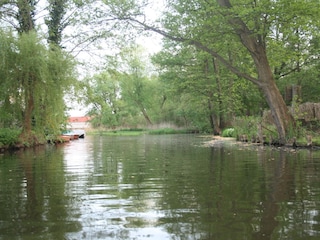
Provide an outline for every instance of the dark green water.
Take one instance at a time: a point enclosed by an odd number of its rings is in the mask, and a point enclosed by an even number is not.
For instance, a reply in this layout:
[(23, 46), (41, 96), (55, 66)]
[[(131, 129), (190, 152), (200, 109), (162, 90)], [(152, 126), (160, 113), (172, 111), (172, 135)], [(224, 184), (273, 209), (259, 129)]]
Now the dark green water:
[(268, 148), (248, 149), (237, 146), (222, 145), (210, 148), (199, 147), (205, 139), (190, 135), (171, 135), (166, 136), (114, 137), (89, 137), (59, 146), (48, 146), (10, 154), (0, 155), (0, 239), (141, 239), (183, 239), (245, 240), (258, 239), (320, 239), (320, 152), (316, 151), (301, 150), (296, 153)]

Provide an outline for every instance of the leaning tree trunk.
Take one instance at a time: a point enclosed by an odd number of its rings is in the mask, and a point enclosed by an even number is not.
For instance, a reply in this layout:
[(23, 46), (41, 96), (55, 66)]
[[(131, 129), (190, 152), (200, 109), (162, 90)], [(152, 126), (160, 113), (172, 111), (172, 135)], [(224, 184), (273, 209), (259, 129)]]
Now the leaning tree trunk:
[(266, 56), (261, 56), (264, 54), (260, 54), (258, 61), (255, 61), (257, 67), (259, 78), (258, 76), (259, 81), (258, 86), (264, 95), (267, 102), (270, 108), (273, 119), (279, 135), (279, 143), (282, 145), (286, 143), (286, 139), (289, 129), (294, 126), (294, 119), (290, 113), (282, 96), (275, 82), (271, 69), (267, 60)]
[(148, 125), (152, 125), (152, 122), (149, 117), (145, 109), (143, 108), (142, 107), (141, 111)]
[[(219, 6), (229, 11), (221, 11), (221, 13), (227, 20), (230, 26), (233, 28), (234, 34), (238, 36), (242, 45), (247, 49), (253, 60), (258, 74), (258, 78), (254, 77), (249, 74), (243, 72), (234, 66), (231, 62), (227, 60), (210, 46), (210, 44), (205, 44), (195, 39), (189, 39), (187, 38), (174, 36), (165, 31), (159, 29), (146, 24), (136, 19), (130, 18), (128, 19), (145, 27), (145, 29), (153, 31), (160, 34), (165, 37), (175, 41), (187, 43), (210, 54), (228, 68), (233, 73), (252, 82), (262, 91), (269, 106), (279, 135), (279, 144), (285, 144), (287, 134), (291, 126), (294, 126), (294, 120), (287, 107), (276, 85), (268, 60), (266, 50), (266, 37), (261, 33), (260, 23), (256, 22), (257, 29), (250, 29), (247, 25), (248, 19), (243, 19), (231, 9), (234, 8), (229, 0), (216, 0)], [(126, 17), (124, 20), (128, 20)]]
[[(279, 142), (281, 145), (286, 143), (286, 136), (291, 126), (294, 125), (294, 120), (292, 116), (289, 112), (284, 100), (275, 82), (268, 59), (266, 51), (266, 39), (263, 34), (253, 34), (253, 31), (247, 26), (246, 22), (237, 15), (232, 14), (232, 10), (224, 15), (225, 16), (239, 38), (243, 46), (247, 49), (253, 60), (258, 74), (258, 79), (246, 78), (257, 85), (264, 95), (267, 102), (270, 108), (274, 122), (276, 126), (279, 137)], [(219, 5), (227, 9), (232, 9), (233, 7), (230, 0), (217, 0)], [(259, 21), (255, 23), (259, 26)]]
[(144, 117), (148, 125), (153, 125), (151, 120), (146, 110), (141, 102), (136, 101), (136, 102), (140, 109), (142, 114), (143, 114)]
[(294, 121), (293, 118), (289, 112), (287, 106), (286, 106), (282, 97), (274, 82), (270, 80), (270, 84), (262, 88), (262, 90), (265, 96), (265, 98), (270, 108), (273, 119), (279, 135), (279, 143), (282, 145), (286, 143), (286, 138), (288, 134), (289, 129), (294, 125)]

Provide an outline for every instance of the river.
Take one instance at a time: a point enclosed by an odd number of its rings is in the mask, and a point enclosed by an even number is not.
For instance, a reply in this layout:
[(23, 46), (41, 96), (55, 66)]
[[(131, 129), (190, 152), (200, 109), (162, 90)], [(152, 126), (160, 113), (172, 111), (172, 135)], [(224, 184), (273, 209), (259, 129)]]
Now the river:
[(134, 137), (120, 136), (116, 137), (98, 136), (90, 136), (61, 145), (51, 145), (0, 155), (0, 239), (28, 239), (32, 240), (43, 239), (49, 240), (70, 239), (180, 239), (185, 240), (192, 239), (237, 240), (288, 239), (293, 240), (320, 239), (320, 151), (312, 150), (300, 150), (276, 149), (268, 147), (247, 147), (222, 142), (211, 147), (204, 147), (202, 143), (209, 139), (194, 135), (144, 135)]

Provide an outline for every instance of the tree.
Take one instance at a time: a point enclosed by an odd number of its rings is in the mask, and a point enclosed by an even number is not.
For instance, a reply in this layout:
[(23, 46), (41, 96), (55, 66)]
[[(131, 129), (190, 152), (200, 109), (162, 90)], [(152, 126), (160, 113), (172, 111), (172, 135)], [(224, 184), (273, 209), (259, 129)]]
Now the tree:
[(48, 25), (48, 41), (49, 43), (53, 43), (59, 46), (61, 44), (62, 38), (62, 32), (67, 25), (68, 23), (64, 21), (64, 17), (66, 13), (68, 1), (64, 0), (49, 0), (49, 16), (46, 21), (47, 27)]
[[(291, 1), (284, 0), (280, 1), (238, 1), (235, 4), (228, 0), (206, 1), (177, 1), (170, 1), (166, 8), (171, 10), (166, 13), (166, 17), (162, 21), (162, 28), (158, 27), (151, 23), (148, 24), (141, 15), (134, 15), (120, 4), (116, 6), (117, 11), (115, 13), (119, 19), (126, 21), (130, 21), (148, 30), (156, 32), (174, 41), (183, 42), (208, 53), (214, 58), (219, 61), (235, 74), (252, 82), (259, 88), (268, 104), (270, 108), (278, 132), (280, 144), (285, 144), (287, 136), (290, 130), (294, 125), (294, 118), (291, 116), (276, 84), (272, 69), (272, 67), (269, 62), (270, 57), (267, 47), (277, 24), (281, 24), (292, 20), (292, 16), (299, 16), (299, 18), (295, 17), (296, 28), (306, 25), (306, 22), (311, 25), (318, 24), (317, 10), (320, 4), (316, 1), (309, 1), (299, 0), (291, 4)], [(217, 47), (216, 42), (225, 42), (225, 40), (235, 42), (233, 51), (244, 51), (250, 58), (254, 67), (254, 72), (249, 72), (245, 69), (240, 68), (242, 62), (230, 62), (226, 55)], [(279, 8), (284, 11), (278, 12)], [(288, 44), (294, 44), (293, 41)]]
[(18, 10), (17, 19), (19, 23), (18, 30), (19, 33), (22, 33), (31, 31), (35, 29), (35, 21), (34, 16), (35, 18), (35, 13), (34, 13), (37, 2), (36, 0), (17, 0), (16, 5), (17, 3)]
[[(1, 111), (5, 113), (1, 119), (3, 126), (12, 127), (21, 127), (20, 143), (36, 144), (39, 140), (38, 135), (43, 139), (45, 133), (57, 134), (65, 121), (65, 110), (64, 95), (67, 89), (72, 85), (74, 78), (74, 63), (70, 56), (57, 47), (58, 42), (48, 48), (36, 32), (36, 19), (37, 5), (38, 1), (31, 0), (25, 1), (21, 0), (4, 2), (0, 7), (14, 6), (12, 11), (5, 11), (2, 17), (14, 27), (11, 32), (2, 32), (10, 37), (5, 38), (5, 43), (9, 42), (2, 51), (7, 53), (3, 59), (3, 80), (1, 86), (2, 90), (7, 89), (1, 100), (5, 102), (1, 107)], [(14, 34), (13, 30), (17, 31), (18, 35)]]
[[(22, 142), (26, 140), (30, 138), (31, 134), (32, 119), (35, 102), (34, 104), (34, 86), (37, 80), (35, 74), (31, 71), (31, 68), (27, 69), (22, 69), (22, 75), (20, 79), (22, 86), (24, 90), (25, 104), (24, 115), (24, 119), (22, 127), (22, 132), (20, 136)], [(17, 3), (18, 10), (18, 14), (17, 18), (19, 23), (18, 31), (21, 35), (25, 33), (26, 34), (34, 30), (34, 10), (36, 3), (34, 0), (22, 1), (24, 0), (18, 0)], [(21, 48), (26, 51), (24, 57), (28, 58), (32, 55), (37, 53), (31, 51), (36, 50), (31, 46), (27, 46), (31, 48), (29, 50)], [(22, 56), (24, 53), (22, 51)]]
[(120, 84), (121, 92), (121, 99), (128, 104), (134, 106), (138, 109), (145, 119), (148, 125), (152, 125), (153, 123), (150, 116), (150, 112), (153, 110), (152, 104), (152, 100), (156, 95), (155, 89), (151, 88), (152, 84), (148, 76), (148, 72), (147, 68), (148, 66), (147, 61), (143, 53), (144, 49), (140, 46), (133, 46), (126, 48), (122, 49), (121, 53), (117, 57), (118, 59), (113, 62), (117, 62), (116, 68), (111, 72), (116, 73), (113, 77), (117, 77)]
[(112, 128), (123, 126), (135, 127), (143, 125), (151, 125), (163, 122), (161, 114), (161, 108), (163, 104), (162, 92), (156, 76), (152, 75), (152, 67), (148, 61), (144, 48), (138, 45), (133, 45), (123, 49), (118, 54), (106, 57), (105, 69), (100, 74), (95, 74), (92, 78), (88, 78), (84, 85), (87, 90), (85, 91), (85, 104), (90, 106), (89, 114), (94, 116), (93, 123), (97, 126), (102, 126)]
[(119, 112), (121, 111), (120, 106), (120, 95), (119, 97), (120, 89), (120, 85), (118, 81), (114, 78), (106, 71), (100, 73), (95, 75), (91, 78), (86, 79), (87, 81), (85, 85), (84, 84), (85, 89), (84, 93), (85, 101), (84, 101), (89, 108), (88, 114), (94, 117), (92, 123), (96, 128), (101, 126), (112, 128), (116, 127), (120, 125)]
[[(208, 55), (202, 52), (196, 51), (198, 50), (191, 46), (185, 48), (177, 46), (169, 46), (160, 52), (153, 57), (153, 61), (160, 69), (160, 81), (164, 84), (164, 88), (166, 93), (166, 102), (174, 101), (174, 110), (176, 117), (184, 113), (185, 122), (192, 122), (194, 126), (205, 131), (210, 131), (219, 132), (219, 123), (217, 119), (219, 115), (219, 107), (217, 103), (218, 98), (215, 92), (217, 85), (215, 82), (214, 76), (210, 73), (212, 69), (211, 61), (208, 61)], [(175, 101), (174, 99), (174, 95), (178, 95), (185, 100), (183, 101)], [(171, 90), (175, 94), (168, 94)]]
[[(217, 135), (224, 127), (230, 126), (231, 120), (237, 114), (259, 113), (261, 105), (259, 105), (260, 101), (251, 99), (259, 99), (258, 92), (250, 82), (245, 82), (233, 75), (222, 65), (209, 54), (198, 50), (194, 46), (172, 43), (163, 46), (163, 50), (153, 57), (153, 62), (159, 67), (160, 77), (165, 86), (166, 92), (173, 91), (177, 94), (181, 95), (185, 94), (189, 95), (188, 99), (194, 103), (197, 102), (202, 104), (196, 107), (190, 103), (189, 108), (199, 108), (196, 113), (188, 115), (188, 120), (194, 122), (197, 116), (201, 115), (202, 123), (200, 129), (204, 130), (213, 132)], [(176, 101), (176, 110), (177, 108), (177, 102), (181, 104), (181, 101)], [(196, 120), (198, 128), (200, 122)], [(168, 95), (167, 101), (171, 101)]]
[(44, 132), (57, 133), (60, 129), (62, 124), (65, 120), (64, 118), (65, 106), (63, 98), (65, 91), (72, 85), (74, 78), (74, 65), (69, 55), (59, 49), (52, 50), (43, 45), (35, 32), (31, 31), (27, 33), (22, 33), (19, 37), (14, 37), (8, 33), (1, 34), (3, 43), (7, 43), (2, 50), (4, 57), (1, 69), (2, 79), (0, 87), (2, 92), (1, 99), (5, 104), (1, 106), (1, 111), (6, 114), (1, 116), (0, 120), (7, 127), (22, 126), (21, 141), (34, 142), (33, 135), (32, 131), (39, 133), (43, 136)]

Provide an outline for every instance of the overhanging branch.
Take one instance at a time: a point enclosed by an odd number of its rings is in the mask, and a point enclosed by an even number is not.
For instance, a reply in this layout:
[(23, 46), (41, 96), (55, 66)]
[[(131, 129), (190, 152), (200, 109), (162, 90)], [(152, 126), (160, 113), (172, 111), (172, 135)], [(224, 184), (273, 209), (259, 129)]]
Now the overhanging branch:
[(258, 85), (260, 83), (257, 78), (255, 78), (248, 74), (242, 72), (223, 57), (220, 54), (213, 50), (208, 47), (199, 41), (194, 40), (181, 37), (173, 36), (171, 35), (167, 32), (152, 26), (150, 26), (136, 19), (131, 18), (127, 18), (125, 19), (120, 19), (123, 20), (128, 20), (136, 23), (144, 27), (144, 29), (148, 31), (152, 31), (161, 35), (169, 39), (174, 41), (186, 43), (195, 46), (195, 47), (208, 53), (219, 61), (224, 65), (232, 72), (238, 76), (246, 79)]

